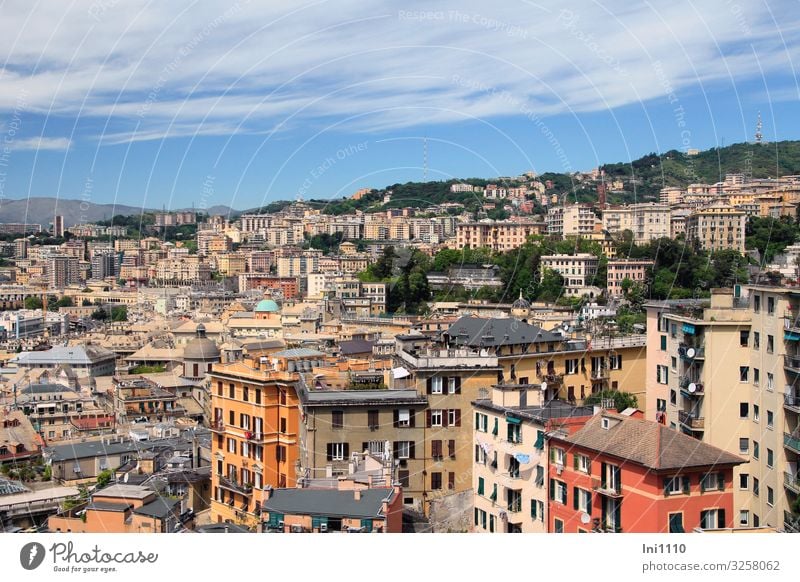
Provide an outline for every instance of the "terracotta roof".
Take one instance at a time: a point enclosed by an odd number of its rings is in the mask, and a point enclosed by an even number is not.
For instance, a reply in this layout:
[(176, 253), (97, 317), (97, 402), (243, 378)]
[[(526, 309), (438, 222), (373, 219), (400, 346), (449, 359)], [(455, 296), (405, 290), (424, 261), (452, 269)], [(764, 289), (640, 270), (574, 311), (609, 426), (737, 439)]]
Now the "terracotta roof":
[[(744, 459), (658, 423), (624, 416), (608, 412), (604, 412), (594, 416), (579, 430), (570, 436), (560, 440), (585, 448), (633, 462), (654, 470), (665, 470), (716, 465), (734, 465), (744, 463)], [(611, 426), (607, 429), (603, 429), (602, 422), (605, 417), (611, 420)]]

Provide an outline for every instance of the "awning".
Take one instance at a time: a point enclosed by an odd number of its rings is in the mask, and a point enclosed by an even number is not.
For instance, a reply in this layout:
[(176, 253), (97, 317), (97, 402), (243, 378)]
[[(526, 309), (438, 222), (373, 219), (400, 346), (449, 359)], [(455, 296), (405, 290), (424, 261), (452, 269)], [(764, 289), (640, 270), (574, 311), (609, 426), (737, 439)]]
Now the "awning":
[(410, 419), (410, 410), (408, 409), (400, 409), (398, 412), (398, 420), (401, 422), (408, 422)]
[(683, 323), (682, 328), (683, 333), (693, 335), (695, 334), (695, 327), (693, 324)]
[(521, 424), (521, 419), (516, 418), (512, 417), (506, 417), (506, 421), (510, 424), (514, 424), (517, 425)]
[(403, 367), (392, 368), (393, 379), (398, 379), (405, 378), (411, 375), (409, 371)]
[(785, 331), (784, 338), (785, 340), (792, 341), (800, 341), (800, 333), (789, 331)]

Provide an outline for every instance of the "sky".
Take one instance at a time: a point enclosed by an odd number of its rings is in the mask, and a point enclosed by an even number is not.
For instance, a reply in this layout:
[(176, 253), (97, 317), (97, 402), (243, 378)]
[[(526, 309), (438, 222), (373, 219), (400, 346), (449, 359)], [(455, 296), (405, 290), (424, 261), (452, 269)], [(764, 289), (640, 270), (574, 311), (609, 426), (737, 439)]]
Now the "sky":
[(765, 140), (798, 139), (800, 18), (796, 2), (773, 0), (677, 0), (552, 2), (527, 0), (434, 2), (323, 0), (308, 2), (105, 0), (4, 0), (0, 7), (0, 200), (42, 196), (168, 209), (222, 205), (245, 210), (278, 199), (342, 197), (364, 187), (380, 188), (398, 182), (515, 175), (528, 171), (585, 171), (603, 163), (630, 161), (648, 153), (711, 147), (752, 140), (759, 111)]

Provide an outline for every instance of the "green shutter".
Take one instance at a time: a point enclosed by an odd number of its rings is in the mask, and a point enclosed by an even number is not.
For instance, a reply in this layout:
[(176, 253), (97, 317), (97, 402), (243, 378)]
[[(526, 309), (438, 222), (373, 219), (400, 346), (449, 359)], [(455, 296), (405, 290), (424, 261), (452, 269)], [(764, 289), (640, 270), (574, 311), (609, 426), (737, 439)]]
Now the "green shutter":
[(479, 520), (478, 515), (479, 517), (478, 511), (479, 511), (476, 507), (474, 510), (474, 522), (476, 527), (478, 526), (478, 522)]
[(660, 346), (662, 351), (666, 351), (667, 349), (667, 337), (666, 335), (662, 335), (661, 337), (660, 335)]
[(492, 432), (493, 435), (496, 436), (498, 435), (499, 429), (499, 420), (500, 419), (496, 418), (494, 420), (494, 426)]
[(555, 461), (555, 451), (553, 447), (551, 446), (549, 450), (549, 459), (551, 463), (554, 463)]
[(366, 532), (372, 532), (373, 528), (373, 520), (371, 519), (362, 519), (361, 522), (361, 528), (365, 528)]
[(579, 467), (579, 459), (578, 454), (574, 454), (573, 456), (574, 468), (575, 471), (578, 471)]
[(477, 490), (478, 495), (484, 495), (484, 479), (483, 477), (479, 477), (478, 482), (478, 492)]
[(550, 500), (555, 500), (555, 482), (553, 478), (549, 478), (549, 496)]
[(492, 502), (496, 502), (498, 493), (497, 484), (495, 484), (497, 483), (493, 484), (493, 490), (491, 494), (490, 499)]
[(531, 500), (531, 518), (535, 520), (537, 518), (536, 501), (537, 500)]
[(663, 482), (664, 495), (666, 496), (670, 495), (669, 494), (671, 479), (669, 478), (665, 478), (664, 477)]
[(543, 450), (544, 446), (544, 432), (542, 431), (537, 431), (537, 439), (535, 443), (534, 448), (538, 450)]
[(689, 494), (690, 490), (690, 480), (688, 476), (684, 477), (683, 478), (683, 491), (685, 494)]
[(573, 506), (575, 510), (579, 510), (579, 499), (578, 494), (579, 490), (577, 487), (573, 487)]

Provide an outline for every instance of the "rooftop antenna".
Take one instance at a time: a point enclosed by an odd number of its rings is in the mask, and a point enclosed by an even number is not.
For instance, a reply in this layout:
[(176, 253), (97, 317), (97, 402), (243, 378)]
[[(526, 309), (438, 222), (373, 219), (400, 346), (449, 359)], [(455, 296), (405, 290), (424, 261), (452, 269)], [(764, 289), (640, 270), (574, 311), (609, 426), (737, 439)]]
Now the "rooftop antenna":
[(763, 125), (760, 110), (758, 113), (755, 136), (755, 144), (762, 144), (763, 135), (762, 131)]
[(427, 181), (428, 167), (428, 158), (427, 141), (427, 137), (423, 137), (423, 181), (425, 182)]

